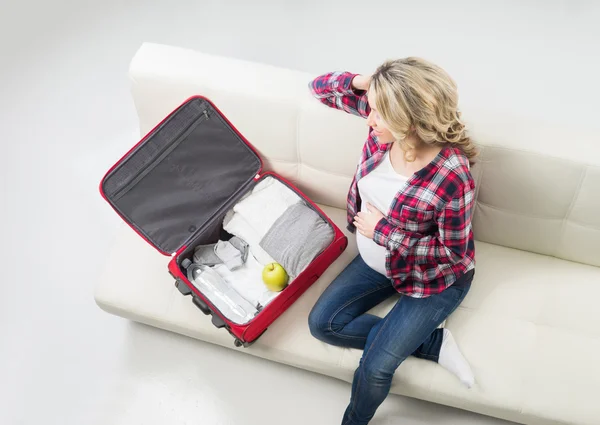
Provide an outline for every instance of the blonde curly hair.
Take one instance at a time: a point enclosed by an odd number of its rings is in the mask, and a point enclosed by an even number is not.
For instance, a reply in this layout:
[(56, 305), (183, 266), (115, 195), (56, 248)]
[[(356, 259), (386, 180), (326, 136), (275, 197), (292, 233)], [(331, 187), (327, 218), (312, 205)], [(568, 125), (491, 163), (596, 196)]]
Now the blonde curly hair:
[(421, 142), (432, 145), (450, 144), (459, 147), (472, 165), (478, 153), (477, 148), (466, 134), (465, 125), (461, 120), (458, 108), (458, 94), (456, 84), (442, 68), (416, 56), (402, 59), (387, 61), (377, 68), (371, 78), (370, 89), (374, 97), (374, 104), (386, 125), (403, 150), (408, 161), (414, 161), (414, 146), (406, 137), (415, 134)]

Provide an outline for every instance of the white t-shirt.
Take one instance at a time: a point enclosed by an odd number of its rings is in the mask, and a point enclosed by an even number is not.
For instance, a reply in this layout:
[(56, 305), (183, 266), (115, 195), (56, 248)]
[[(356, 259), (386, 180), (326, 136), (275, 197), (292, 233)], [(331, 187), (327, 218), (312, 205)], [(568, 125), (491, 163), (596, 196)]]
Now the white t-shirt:
[[(399, 174), (394, 170), (389, 157), (389, 153), (386, 151), (385, 156), (379, 165), (367, 175), (358, 181), (358, 189), (362, 202), (361, 207), (361, 211), (368, 212), (366, 204), (368, 202), (378, 209), (385, 215), (387, 215), (391, 205), (398, 192), (402, 189), (408, 178)], [(386, 275), (386, 248), (378, 244), (374, 241), (364, 236), (357, 231), (357, 242), (359, 253), (367, 265), (381, 274)]]

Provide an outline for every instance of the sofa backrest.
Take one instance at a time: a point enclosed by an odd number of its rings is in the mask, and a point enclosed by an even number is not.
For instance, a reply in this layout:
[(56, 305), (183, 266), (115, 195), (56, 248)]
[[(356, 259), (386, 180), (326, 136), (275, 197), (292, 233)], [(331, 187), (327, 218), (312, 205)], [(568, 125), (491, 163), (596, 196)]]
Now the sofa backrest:
[[(314, 76), (306, 73), (232, 59), (208, 55), (186, 49), (154, 44), (144, 44), (132, 59), (130, 70), (133, 96), (143, 135), (192, 94), (200, 94), (210, 98), (259, 151), (268, 170), (273, 170), (291, 181), (317, 202), (345, 209), (346, 194), (367, 133), (366, 120), (327, 108), (312, 98), (308, 90), (308, 83)], [(472, 169), (478, 188), (474, 227), (475, 236), (478, 240), (593, 265), (600, 266), (600, 148), (596, 135), (581, 134), (545, 123), (533, 122), (509, 115), (487, 114), (484, 98), (480, 105), (460, 105), (472, 137), (483, 148), (478, 164)]]

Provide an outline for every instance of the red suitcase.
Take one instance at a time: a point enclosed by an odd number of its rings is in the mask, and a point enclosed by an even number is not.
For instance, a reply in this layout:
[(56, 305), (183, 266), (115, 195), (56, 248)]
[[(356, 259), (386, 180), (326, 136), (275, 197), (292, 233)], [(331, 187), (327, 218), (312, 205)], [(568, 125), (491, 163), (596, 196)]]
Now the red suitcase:
[[(194, 304), (206, 315), (212, 315), (212, 323), (218, 328), (225, 328), (234, 338), (235, 346), (249, 346), (294, 302), (307, 290), (346, 248), (347, 238), (325, 213), (289, 182), (276, 173), (262, 173), (262, 160), (257, 152), (210, 100), (200, 96), (192, 96), (166, 117), (107, 172), (100, 184), (100, 192), (104, 198), (122, 218), (143, 238), (160, 252), (172, 257), (168, 265), (168, 270), (175, 280), (175, 285), (183, 295), (191, 295)], [(306, 205), (318, 214), (333, 229), (333, 238), (327, 247), (310, 262), (308, 266), (250, 320), (245, 323), (234, 322), (227, 317), (190, 280), (182, 265), (193, 253), (196, 246), (215, 242), (223, 236), (223, 222), (226, 212), (260, 181), (269, 176), (284, 184), (299, 195)]]

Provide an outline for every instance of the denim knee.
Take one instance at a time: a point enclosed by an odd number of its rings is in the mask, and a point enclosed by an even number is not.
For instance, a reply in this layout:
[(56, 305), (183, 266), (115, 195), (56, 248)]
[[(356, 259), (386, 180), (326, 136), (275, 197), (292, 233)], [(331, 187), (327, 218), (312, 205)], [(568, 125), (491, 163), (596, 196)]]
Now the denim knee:
[(308, 322), (310, 333), (316, 338), (323, 341), (327, 340), (327, 336), (329, 329), (329, 322), (327, 318), (322, 314), (322, 310), (315, 306), (311, 311), (308, 318)]
[(395, 368), (391, 368), (384, 364), (378, 362), (372, 361), (361, 362), (361, 372), (365, 380), (369, 383), (375, 385), (385, 385), (390, 384), (394, 375)]

